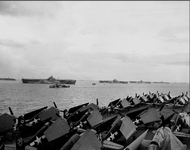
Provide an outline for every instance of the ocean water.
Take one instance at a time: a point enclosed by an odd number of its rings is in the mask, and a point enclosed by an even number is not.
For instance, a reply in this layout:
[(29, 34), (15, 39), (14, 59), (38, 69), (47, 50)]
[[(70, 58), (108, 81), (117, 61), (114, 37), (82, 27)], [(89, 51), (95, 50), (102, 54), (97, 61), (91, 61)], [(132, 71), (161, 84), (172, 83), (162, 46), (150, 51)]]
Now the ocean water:
[[(20, 81), (0, 81), (0, 113), (9, 113), (8, 107), (11, 107), (15, 116), (18, 116), (36, 109), (46, 106), (50, 107), (53, 106), (53, 102), (55, 102), (60, 110), (67, 109), (73, 106), (88, 102), (96, 104), (96, 99), (98, 98), (100, 106), (106, 106), (112, 101), (119, 98), (124, 98), (128, 96), (135, 96), (135, 93), (142, 95), (144, 91), (144, 93), (152, 92), (167, 93), (170, 91), (171, 97), (177, 96), (188, 91), (189, 94), (189, 84), (184, 83), (180, 83), (160, 84), (159, 83), (153, 84), (108, 84), (100, 83), (97, 81), (77, 81), (75, 85), (71, 85), (70, 88), (61, 88), (57, 89), (49, 88), (49, 84), (24, 84)], [(92, 83), (96, 83), (96, 85), (92, 85)]]

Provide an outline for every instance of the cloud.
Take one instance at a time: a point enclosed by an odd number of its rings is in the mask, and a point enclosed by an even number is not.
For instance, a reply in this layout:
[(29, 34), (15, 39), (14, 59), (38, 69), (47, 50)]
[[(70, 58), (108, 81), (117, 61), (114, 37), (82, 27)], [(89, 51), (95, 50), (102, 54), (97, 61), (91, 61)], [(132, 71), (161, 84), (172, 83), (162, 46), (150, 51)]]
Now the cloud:
[(187, 66), (188, 68), (189, 64), (189, 53), (175, 53), (171, 54), (166, 54), (158, 55), (154, 55), (150, 57), (144, 58), (143, 62), (151, 64), (160, 65), (166, 65), (166, 67), (173, 66)]
[(0, 2), (0, 22), (1, 26), (0, 31), (0, 49), (1, 75), (3, 71), (18, 77), (41, 78), (47, 77), (51, 75), (62, 78), (73, 78), (80, 79), (84, 78), (93, 79), (107, 78), (112, 79), (140, 79), (144, 80), (150, 78), (154, 80), (159, 72), (163, 71), (167, 73), (159, 77), (169, 79), (170, 71), (174, 74), (176, 72), (176, 76), (181, 74), (175, 69), (180, 69), (182, 75), (188, 66), (189, 58), (189, 42), (189, 25), (187, 2), (50, 2), (16, 2)]
[(16, 50), (12, 52), (9, 48), (0, 48), (0, 70), (1, 76), (4, 75), (4, 77), (8, 77), (6, 76), (13, 77), (18, 77), (19, 71), (21, 67), (22, 69), (25, 64), (27, 66), (30, 67), (25, 59), (23, 59), (22, 54), (18, 53)]
[(166, 28), (162, 30), (158, 33), (158, 37), (161, 38), (162, 41), (169, 42), (185, 43), (188, 43), (189, 41), (189, 26), (184, 25), (182, 26), (175, 26), (167, 28)]
[(48, 3), (41, 1), (36, 2), (30, 1), (26, 2), (22, 1), (1, 1), (0, 4), (0, 14), (2, 15), (19, 16), (47, 16), (52, 17), (55, 12), (59, 9), (60, 9), (60, 3), (58, 2), (48, 2)]
[[(75, 53), (72, 58), (76, 65), (71, 65), (76, 72), (81, 72), (85, 75), (94, 79), (109, 79), (111, 80), (115, 78), (119, 80), (136, 80), (159, 81), (180, 81), (180, 80), (184, 81), (188, 80), (188, 71), (189, 65), (188, 53), (180, 53), (160, 55), (148, 56), (144, 56), (133, 54), (122, 53), (118, 52), (119, 53), (99, 52), (89, 52), (87, 53)], [(171, 74), (175, 74), (172, 76), (171, 78)]]
[[(1, 73), (18, 78), (25, 77), (42, 77), (52, 75), (58, 67), (57, 71), (64, 70), (61, 68), (66, 68), (65, 60), (64, 58), (65, 50), (69, 45), (68, 43), (63, 41), (59, 42), (52, 42), (54, 43), (48, 42), (42, 42), (35, 40), (29, 40), (28, 43), (21, 44), (14, 41), (5, 40), (1, 40), (0, 45), (0, 67)], [(70, 72), (70, 70), (65, 70), (66, 71)], [(63, 72), (65, 71), (60, 71)]]
[(102, 59), (100, 56), (100, 59), (110, 60), (115, 60), (115, 64), (117, 62), (121, 64), (121, 65), (126, 63), (129, 64), (140, 64), (146, 66), (153, 66), (166, 65), (166, 67), (173, 66), (189, 66), (189, 53), (178, 53), (164, 54), (160, 54), (148, 56), (145, 56), (134, 53), (135, 54), (127, 53), (123, 53), (117, 52), (119, 53), (114, 52), (116, 53), (98, 53), (95, 55), (104, 56)]
[(0, 39), (0, 45), (5, 46), (16, 48), (24, 48), (24, 44), (16, 42), (12, 40), (6, 39)]

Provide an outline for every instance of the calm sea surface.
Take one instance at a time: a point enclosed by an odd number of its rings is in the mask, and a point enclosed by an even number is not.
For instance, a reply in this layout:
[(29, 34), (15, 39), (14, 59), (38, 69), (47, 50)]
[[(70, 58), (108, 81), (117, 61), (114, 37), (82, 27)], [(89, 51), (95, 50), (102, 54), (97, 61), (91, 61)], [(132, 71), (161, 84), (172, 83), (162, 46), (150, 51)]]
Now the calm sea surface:
[[(135, 96), (135, 93), (142, 95), (143, 93), (154, 92), (158, 91), (163, 93), (167, 93), (170, 91), (172, 97), (180, 95), (183, 92), (189, 91), (189, 84), (182, 83), (158, 84), (108, 84), (98, 83), (98, 81), (77, 81), (75, 85), (73, 85), (69, 88), (63, 88), (55, 89), (49, 88), (49, 84), (24, 84), (19, 81), (0, 81), (0, 113), (9, 113), (8, 107), (11, 107), (15, 115), (18, 116), (36, 109), (46, 106), (53, 106), (53, 102), (55, 102), (59, 109), (63, 109), (78, 105), (87, 102), (92, 102), (96, 104), (96, 100), (98, 97), (100, 106), (106, 106), (109, 102), (119, 98), (124, 98), (128, 96)], [(92, 85), (92, 83), (96, 83), (96, 85)]]

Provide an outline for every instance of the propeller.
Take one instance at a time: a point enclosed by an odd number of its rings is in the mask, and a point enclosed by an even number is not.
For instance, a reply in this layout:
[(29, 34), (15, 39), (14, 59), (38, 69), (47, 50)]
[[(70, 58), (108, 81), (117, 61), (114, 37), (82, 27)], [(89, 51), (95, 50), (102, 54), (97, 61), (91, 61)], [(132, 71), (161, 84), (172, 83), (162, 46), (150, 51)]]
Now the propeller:
[(14, 115), (14, 114), (11, 108), (9, 107), (10, 114), (13, 115)]
[(96, 102), (98, 107), (99, 106), (99, 102), (97, 97)]
[(55, 108), (58, 108), (55, 102), (53, 102)]
[(53, 102), (55, 108), (56, 108), (61, 112), (65, 112), (65, 110), (60, 110), (57, 106), (55, 102)]
[(159, 110), (160, 111), (164, 108), (165, 104), (164, 102)]

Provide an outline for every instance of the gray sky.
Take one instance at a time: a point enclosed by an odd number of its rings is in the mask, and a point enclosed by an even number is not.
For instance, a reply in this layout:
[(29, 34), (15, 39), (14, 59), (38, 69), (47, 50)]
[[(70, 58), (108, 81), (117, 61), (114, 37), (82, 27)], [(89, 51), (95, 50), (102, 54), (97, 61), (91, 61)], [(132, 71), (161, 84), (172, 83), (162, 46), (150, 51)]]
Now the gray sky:
[(127, 81), (132, 80), (162, 81), (177, 82), (189, 82), (189, 1), (93, 1), (40, 1), (27, 1), (23, 2), (19, 1), (11, 2), (12, 1), (4, 2), (0, 1), (0, 77), (12, 77), (17, 79), (26, 78), (47, 78), (52, 75), (57, 78), (68, 79), (86, 79), (99, 80), (106, 79), (110, 80), (115, 79)]

